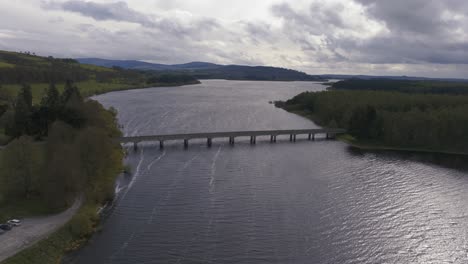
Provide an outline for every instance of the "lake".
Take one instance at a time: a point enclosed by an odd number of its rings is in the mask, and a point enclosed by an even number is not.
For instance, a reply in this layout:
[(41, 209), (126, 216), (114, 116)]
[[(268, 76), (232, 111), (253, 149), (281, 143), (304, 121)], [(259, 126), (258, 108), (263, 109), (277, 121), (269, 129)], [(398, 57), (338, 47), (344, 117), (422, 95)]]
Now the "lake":
[[(137, 152), (130, 145), (126, 162), (133, 168), (132, 176), (122, 176), (116, 185), (117, 199), (103, 225), (103, 230), (95, 235), (89, 244), (74, 256), (75, 263), (330, 263), (468, 263), (468, 177), (466, 172), (430, 163), (416, 155), (403, 155), (391, 153), (372, 153), (355, 151), (342, 142), (325, 140), (307, 141), (305, 136), (294, 143), (288, 142), (288, 137), (278, 138), (278, 143), (271, 144), (268, 137), (257, 139), (257, 145), (251, 146), (248, 138), (237, 140), (233, 148), (226, 140), (214, 140), (212, 148), (207, 148), (205, 141), (191, 141), (188, 149), (184, 151), (182, 142), (166, 143), (165, 150), (160, 150), (158, 142), (139, 145)], [(325, 90), (321, 84), (310, 82), (262, 82), (210, 80), (194, 86), (146, 89), (116, 92), (94, 97), (107, 107), (117, 108), (124, 133), (129, 136), (172, 133), (215, 132), (246, 130), (294, 129), (317, 128), (311, 121), (274, 107), (269, 101), (288, 99), (301, 92)]]

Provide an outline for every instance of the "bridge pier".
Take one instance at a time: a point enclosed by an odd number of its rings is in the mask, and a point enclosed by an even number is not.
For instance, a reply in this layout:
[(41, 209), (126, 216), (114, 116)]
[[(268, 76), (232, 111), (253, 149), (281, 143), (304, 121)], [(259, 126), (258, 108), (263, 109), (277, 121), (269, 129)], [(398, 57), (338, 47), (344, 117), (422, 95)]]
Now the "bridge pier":
[(164, 149), (164, 141), (159, 141), (159, 143), (160, 149)]
[(291, 133), (290, 138), (291, 143), (293, 140), (293, 135)]
[(256, 136), (251, 136), (250, 143), (254, 145), (255, 143), (256, 145)]
[(229, 143), (230, 145), (234, 145), (235, 143), (235, 137), (229, 137)]
[(213, 139), (209, 138), (207, 140), (207, 146), (210, 147), (212, 146), (212, 140)]
[(189, 140), (188, 139), (184, 139), (184, 148), (187, 149), (188, 147)]
[(138, 144), (137, 146), (138, 143), (137, 142), (133, 142), (133, 146), (135, 152), (136, 151), (138, 150)]
[(296, 139), (297, 135), (295, 133), (293, 137), (293, 142), (296, 142)]
[(276, 136), (275, 135), (271, 135), (270, 142), (272, 143), (276, 143)]

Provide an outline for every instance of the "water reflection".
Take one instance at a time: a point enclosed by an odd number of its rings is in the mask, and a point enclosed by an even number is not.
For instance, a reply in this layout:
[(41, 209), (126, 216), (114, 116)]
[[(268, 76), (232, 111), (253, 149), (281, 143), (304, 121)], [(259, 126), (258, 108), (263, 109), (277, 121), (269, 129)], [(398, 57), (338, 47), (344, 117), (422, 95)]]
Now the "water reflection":
[[(456, 166), (455, 158), (428, 160), (412, 154), (399, 155), (389, 152), (364, 152), (353, 150), (343, 143), (334, 141), (299, 141), (295, 143), (279, 140), (277, 144), (259, 142), (252, 147), (246, 139), (232, 147), (225, 141), (215, 141), (210, 149), (203, 143), (190, 145), (185, 151), (181, 144), (170, 144), (162, 151), (153, 145), (143, 145), (127, 157), (135, 174), (121, 183), (119, 199), (100, 233), (74, 258), (77, 263), (367, 263), (468, 263), (468, 190), (468, 179), (465, 172), (435, 165), (433, 161)], [(104, 105), (117, 107), (126, 135), (138, 135), (162, 133), (303, 128), (315, 128), (314, 124), (305, 119), (273, 107), (268, 101), (287, 99), (302, 91), (324, 89), (319, 83), (289, 83), (206, 81), (202, 85), (180, 88), (164, 88), (113, 93), (97, 97)]]

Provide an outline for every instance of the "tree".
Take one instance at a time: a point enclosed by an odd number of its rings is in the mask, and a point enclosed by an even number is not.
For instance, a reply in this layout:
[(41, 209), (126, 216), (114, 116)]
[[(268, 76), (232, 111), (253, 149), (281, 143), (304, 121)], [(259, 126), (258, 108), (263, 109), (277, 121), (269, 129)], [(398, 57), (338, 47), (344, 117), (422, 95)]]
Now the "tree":
[(41, 102), (41, 106), (46, 108), (50, 110), (57, 111), (60, 105), (60, 95), (54, 83), (51, 83), (44, 96)]
[(78, 89), (71, 80), (67, 80), (65, 84), (65, 88), (64, 91), (61, 96), (61, 103), (64, 107), (67, 104), (71, 103), (74, 101), (83, 101), (83, 99)]
[(30, 137), (24, 136), (15, 140), (4, 150), (3, 159), (3, 163), (6, 164), (5, 169), (5, 185), (8, 186), (7, 191), (7, 196), (11, 198), (30, 199), (34, 191), (34, 179), (38, 178), (35, 168), (38, 166), (38, 158), (33, 149), (33, 141)]
[(51, 124), (58, 118), (60, 109), (60, 95), (54, 83), (51, 83), (48, 89), (42, 98), (40, 106), (37, 110), (33, 115), (33, 121), (35, 129), (35, 133), (40, 137), (48, 135), (48, 129)]
[(7, 133), (11, 136), (15, 137), (19, 137), (22, 135), (27, 134), (30, 128), (31, 120), (31, 107), (27, 101), (27, 96), (24, 96), (24, 94), (20, 93), (17, 98), (16, 102), (15, 102), (13, 123), (9, 127)]
[(358, 138), (363, 139), (367, 139), (371, 138), (371, 133), (373, 130), (377, 116), (375, 107), (369, 105), (365, 107), (358, 107), (354, 109), (349, 122), (349, 130), (350, 134)]
[(80, 128), (84, 126), (85, 121), (84, 110), (84, 101), (81, 95), (79, 90), (71, 81), (67, 81), (65, 88), (60, 100), (61, 101), (60, 118), (63, 121), (71, 125), (76, 128)]
[(41, 192), (44, 199), (51, 209), (60, 209), (69, 204), (80, 187), (75, 184), (75, 180), (80, 178), (81, 170), (78, 151), (75, 147), (74, 142), (76, 135), (76, 131), (71, 126), (60, 121), (56, 121), (51, 127), (46, 146), (46, 174), (42, 177)]
[(19, 96), (23, 98), (24, 102), (25, 102), (27, 107), (31, 110), (32, 106), (32, 100), (33, 98), (31, 88), (29, 85), (25, 84), (23, 84), (21, 91), (20, 90)]

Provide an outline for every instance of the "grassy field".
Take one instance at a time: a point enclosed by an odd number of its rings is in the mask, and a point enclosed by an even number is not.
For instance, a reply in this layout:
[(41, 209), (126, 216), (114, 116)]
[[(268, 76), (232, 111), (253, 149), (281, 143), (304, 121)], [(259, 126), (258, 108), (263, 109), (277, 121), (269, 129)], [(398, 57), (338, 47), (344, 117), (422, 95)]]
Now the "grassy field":
[(0, 61), (0, 68), (12, 68), (15, 66), (12, 64)]
[[(81, 82), (76, 83), (76, 84), (83, 96), (87, 97), (93, 95), (100, 94), (112, 91), (129, 89), (134, 88), (139, 88), (144, 86), (144, 84), (138, 85), (125, 83), (119, 80), (115, 80), (111, 82), (105, 83), (101, 83), (94, 80), (89, 81)], [(33, 95), (33, 103), (38, 104), (49, 86), (49, 84), (45, 83), (37, 83), (35, 84), (31, 84), (31, 87)], [(14, 84), (9, 84), (1, 86), (13, 96), (15, 96), (20, 90), (22, 85)], [(60, 83), (56, 85), (58, 91), (63, 92), (65, 84)]]

